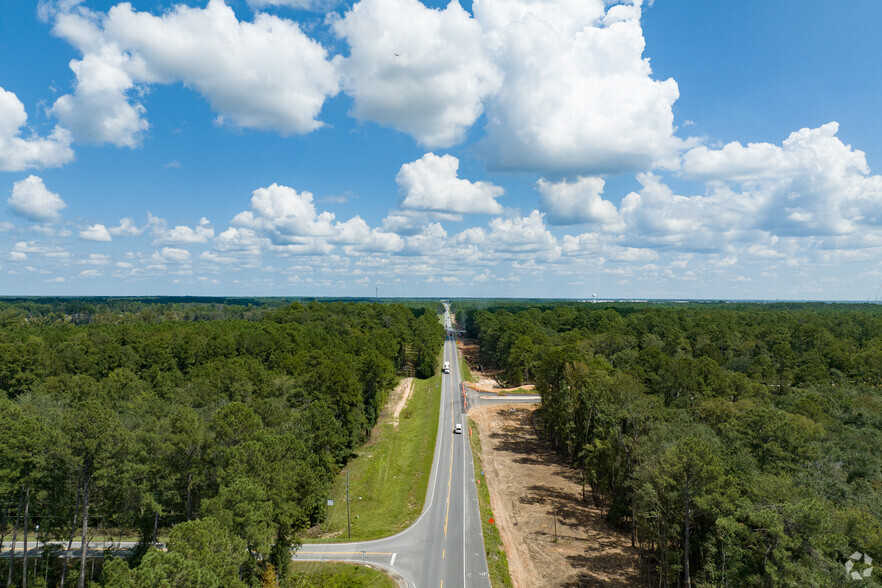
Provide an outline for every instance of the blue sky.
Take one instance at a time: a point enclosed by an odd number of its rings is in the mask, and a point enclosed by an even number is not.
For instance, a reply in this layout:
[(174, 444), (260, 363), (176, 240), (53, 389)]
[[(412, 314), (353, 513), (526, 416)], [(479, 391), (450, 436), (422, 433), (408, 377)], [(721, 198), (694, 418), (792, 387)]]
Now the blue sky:
[(880, 110), (882, 4), (856, 1), (845, 10), (831, 2), (714, 3), (682, 0), (612, 3), (599, 0), (477, 0), (461, 4), (412, 0), (194, 0), (190, 1), (12, 0), (0, 20), (0, 295), (319, 295), (464, 296), (874, 300), (882, 283), (882, 121)]

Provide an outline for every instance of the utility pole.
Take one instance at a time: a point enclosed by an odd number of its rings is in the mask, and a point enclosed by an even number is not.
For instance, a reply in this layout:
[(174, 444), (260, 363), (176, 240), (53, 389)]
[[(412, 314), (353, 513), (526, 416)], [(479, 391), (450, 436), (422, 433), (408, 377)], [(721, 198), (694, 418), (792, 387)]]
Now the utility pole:
[[(28, 522), (29, 500), (30, 487), (26, 489), (25, 503), (24, 518), (23, 522), (24, 536), (23, 563), (22, 570), (23, 575), (22, 580), (22, 588), (27, 588), (27, 574), (28, 554)], [(10, 568), (14, 565), (12, 558), (10, 558)]]
[(553, 516), (554, 538), (554, 542), (557, 542), (556, 521), (556, 510), (555, 493), (552, 489), (552, 498)]
[(349, 480), (349, 471), (347, 468), (347, 482), (346, 491), (347, 513), (347, 520), (348, 534), (348, 538), (351, 539), (351, 533), (350, 510), (350, 503)]

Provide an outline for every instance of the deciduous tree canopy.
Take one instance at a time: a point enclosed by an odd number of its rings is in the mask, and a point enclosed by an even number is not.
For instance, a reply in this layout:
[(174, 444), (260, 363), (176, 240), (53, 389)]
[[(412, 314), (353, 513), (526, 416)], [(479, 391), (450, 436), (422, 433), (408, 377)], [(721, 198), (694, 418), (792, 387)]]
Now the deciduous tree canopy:
[(843, 563), (855, 550), (882, 557), (882, 344), (882, 313), (877, 305), (779, 304), (549, 304), (460, 302), (455, 305), (459, 320), (479, 343), (483, 365), (499, 367), (512, 385), (531, 380), (542, 396), (538, 422), (551, 443), (583, 473), (594, 500), (612, 524), (631, 530), (633, 541), (653, 563), (652, 583), (664, 586), (832, 586), (847, 581)]
[[(444, 336), (435, 305), (340, 302), (279, 304), (258, 301), (48, 300), (0, 301), (0, 541), (39, 527), (40, 539), (67, 543), (75, 536), (86, 540), (109, 531), (140, 536), (144, 546), (130, 562), (116, 561), (106, 567), (104, 581), (113, 586), (245, 586), (257, 583), (270, 567), (284, 573), (299, 531), (323, 518), (325, 501), (333, 477), (371, 431), (385, 396), (399, 374), (433, 375)], [(167, 553), (148, 549), (160, 530), (170, 531)], [(68, 574), (70, 561), (61, 572), (86, 584), (93, 573), (87, 564)], [(59, 583), (58, 570), (53, 566), (49, 584)]]

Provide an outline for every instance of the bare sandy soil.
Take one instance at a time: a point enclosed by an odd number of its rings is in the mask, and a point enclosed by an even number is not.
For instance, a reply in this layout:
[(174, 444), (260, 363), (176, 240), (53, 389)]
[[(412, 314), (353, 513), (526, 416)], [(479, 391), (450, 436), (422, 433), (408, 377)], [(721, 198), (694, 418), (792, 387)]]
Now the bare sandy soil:
[(390, 391), (378, 417), (377, 421), (364, 445), (365, 449), (372, 446), (384, 438), (383, 429), (385, 425), (392, 424), (397, 430), (399, 422), (400, 413), (406, 406), (408, 401), (412, 395), (414, 387), (413, 382), (414, 378), (410, 377), (403, 378), (394, 389)]
[(495, 369), (483, 366), (479, 363), (479, 348), (475, 340), (467, 339), (462, 339), (457, 342), (460, 352), (466, 360), (470, 370), (477, 381), (468, 385), (480, 391), (493, 392), (527, 392), (531, 391), (536, 387), (532, 384), (527, 384), (519, 387), (507, 388), (502, 385), (498, 380), (503, 370)]
[(543, 441), (538, 438), (533, 427), (533, 406), (505, 405), (480, 407), (469, 411), (469, 416), (478, 426), (483, 454), (484, 479), (489, 488), (492, 509), (505, 547), (514, 586), (526, 588), (545, 586), (615, 587), (640, 585), (637, 550), (631, 547), (629, 536), (610, 527), (590, 500), (583, 502), (580, 474), (571, 468)]
[(501, 374), (501, 370), (488, 368), (490, 367), (480, 365), (479, 351), (479, 347), (476, 340), (470, 339), (461, 339), (457, 341), (458, 348), (461, 354), (465, 359), (474, 377), (478, 380), (478, 384), (483, 386), (490, 387), (494, 386), (501, 387), (501, 384), (497, 381), (497, 377)]
[(410, 377), (402, 379), (396, 387), (390, 394), (383, 412), (389, 411), (392, 423), (397, 430), (400, 413), (405, 406), (413, 391), (413, 378)]

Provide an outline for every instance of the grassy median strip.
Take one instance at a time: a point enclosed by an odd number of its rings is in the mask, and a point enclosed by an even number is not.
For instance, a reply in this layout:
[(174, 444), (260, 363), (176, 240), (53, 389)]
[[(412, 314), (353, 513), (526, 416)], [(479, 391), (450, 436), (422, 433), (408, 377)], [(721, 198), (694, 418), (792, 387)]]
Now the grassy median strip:
[(394, 580), (384, 573), (376, 570), (358, 565), (343, 563), (291, 562), (289, 572), (281, 584), (282, 588), (332, 587), (349, 588), (393, 588), (397, 585)]
[(329, 507), (329, 518), (321, 528), (320, 537), (312, 533), (303, 539), (307, 542), (326, 541), (333, 542), (348, 541), (346, 498), (347, 470), (350, 495), (351, 540), (368, 540), (389, 536), (405, 529), (416, 520), (423, 508), (434, 454), (440, 406), (441, 378), (440, 374), (425, 380), (415, 379), (413, 392), (405, 408), (400, 412), (397, 430), (389, 418), (383, 417), (375, 429), (371, 441), (360, 449), (358, 455), (338, 477), (332, 490), (333, 506)]
[(477, 425), (474, 421), (469, 420), (469, 436), (473, 457), (476, 484), (482, 523), (482, 529), (491, 587), (511, 587), (512, 585), (507, 559), (497, 525), (489, 522), (493, 517), (490, 502), (489, 491), (483, 475), (483, 455)]

